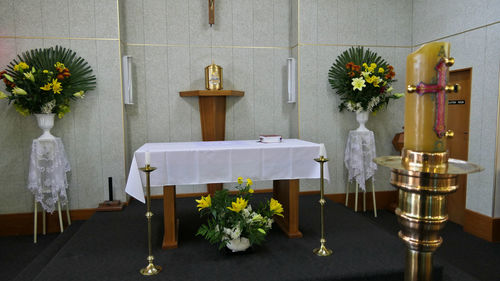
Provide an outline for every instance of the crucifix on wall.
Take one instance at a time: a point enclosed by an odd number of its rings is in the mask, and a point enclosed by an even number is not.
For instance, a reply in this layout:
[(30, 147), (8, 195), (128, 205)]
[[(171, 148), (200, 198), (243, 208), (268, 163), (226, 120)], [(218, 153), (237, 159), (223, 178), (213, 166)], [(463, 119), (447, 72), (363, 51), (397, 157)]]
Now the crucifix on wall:
[(215, 9), (214, 5), (215, 0), (208, 0), (209, 23), (211, 27), (214, 23), (215, 16), (214, 15)]

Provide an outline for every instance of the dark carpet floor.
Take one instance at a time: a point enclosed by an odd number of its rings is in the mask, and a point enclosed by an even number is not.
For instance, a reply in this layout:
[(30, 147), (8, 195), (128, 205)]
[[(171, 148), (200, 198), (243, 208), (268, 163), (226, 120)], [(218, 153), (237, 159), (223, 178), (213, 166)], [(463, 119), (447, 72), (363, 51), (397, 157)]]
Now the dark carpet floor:
[[(138, 271), (147, 264), (146, 259), (147, 254), (145, 206), (134, 201), (121, 212), (98, 213), (82, 225), (73, 226), (65, 231), (66, 238), (61, 234), (48, 246), (41, 242), (35, 247), (32, 243), (32, 236), (0, 238), (0, 280), (32, 280), (230, 280), (402, 280), (405, 247), (396, 236), (398, 228), (395, 215), (384, 211), (379, 212), (379, 218), (374, 219), (372, 213), (355, 213), (341, 205), (328, 201), (326, 208), (326, 220), (327, 246), (335, 252), (331, 257), (315, 257), (311, 250), (319, 245), (319, 215), (318, 196), (302, 196), (300, 204), (300, 228), (304, 235), (303, 239), (287, 239), (276, 225), (268, 237), (267, 243), (252, 250), (250, 254), (234, 255), (222, 253), (194, 233), (202, 221), (198, 216), (193, 198), (177, 199), (177, 212), (180, 219), (180, 248), (171, 250), (161, 250), (162, 228), (162, 200), (153, 200), (153, 239), (155, 263), (162, 266), (164, 270), (157, 276), (143, 278)], [(443, 233), (444, 243), (436, 255), (436, 281), (444, 274), (443, 280), (499, 280), (500, 257), (499, 244), (490, 243), (464, 233), (458, 225), (448, 224)], [(46, 244), (52, 239), (46, 236)], [(34, 259), (36, 253), (41, 253)]]
[[(500, 243), (491, 243), (463, 231), (462, 226), (449, 221), (447, 224), (441, 232), (443, 243), (437, 250), (435, 254), (436, 259), (444, 265), (444, 276), (445, 280), (471, 280), (500, 281)], [(380, 210), (376, 219), (369, 213), (362, 214), (369, 218), (384, 229), (393, 236), (397, 236), (399, 228), (395, 214), (388, 211)]]

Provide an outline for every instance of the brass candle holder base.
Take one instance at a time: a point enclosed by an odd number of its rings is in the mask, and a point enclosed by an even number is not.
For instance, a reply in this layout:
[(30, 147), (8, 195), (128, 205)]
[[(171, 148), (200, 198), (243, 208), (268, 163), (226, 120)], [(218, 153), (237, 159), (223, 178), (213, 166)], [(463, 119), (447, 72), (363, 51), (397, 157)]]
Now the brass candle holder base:
[(151, 219), (153, 215), (151, 211), (151, 207), (150, 182), (150, 173), (156, 169), (156, 167), (152, 167), (147, 163), (146, 166), (139, 169), (146, 173), (146, 197), (147, 209), (146, 216), (148, 224), (148, 250), (149, 254), (147, 258), (148, 264), (146, 267), (141, 269), (140, 272), (142, 275), (149, 276), (158, 274), (162, 270), (161, 266), (153, 265), (154, 256), (152, 255), (151, 226)]
[(318, 256), (329, 256), (334, 252), (330, 249), (326, 248), (325, 244), (326, 242), (327, 241), (323, 239), (322, 238), (320, 242), (321, 244), (320, 248), (317, 248), (313, 249), (313, 253), (317, 255)]
[(162, 269), (162, 267), (157, 265), (154, 265), (153, 263), (154, 257), (152, 256), (148, 256), (148, 259), (149, 263), (146, 267), (141, 269), (140, 272), (142, 275), (149, 276), (155, 275), (159, 273)]
[(379, 165), (391, 168), (391, 184), (399, 189), (399, 203), (396, 213), (401, 229), (399, 236), (407, 246), (405, 277), (405, 281), (432, 281), (433, 253), (443, 242), (439, 232), (445, 225), (448, 218), (446, 206), (446, 195), (458, 190), (458, 175), (478, 172), (484, 169), (478, 165), (455, 159), (448, 159), (447, 152), (431, 153), (417, 152), (404, 149), (402, 157), (394, 156), (386, 156), (375, 158), (374, 161)]
[(320, 198), (319, 202), (321, 206), (321, 212), (320, 216), (321, 222), (321, 232), (320, 247), (318, 248), (313, 249), (313, 253), (317, 255), (318, 256), (328, 256), (332, 254), (332, 250), (329, 249), (325, 247), (326, 241), (324, 231), (324, 205), (326, 204), (326, 200), (324, 198), (324, 177), (323, 166), (325, 162), (329, 161), (330, 160), (324, 157), (325, 156), (321, 156), (318, 158), (314, 159), (315, 161), (320, 163)]

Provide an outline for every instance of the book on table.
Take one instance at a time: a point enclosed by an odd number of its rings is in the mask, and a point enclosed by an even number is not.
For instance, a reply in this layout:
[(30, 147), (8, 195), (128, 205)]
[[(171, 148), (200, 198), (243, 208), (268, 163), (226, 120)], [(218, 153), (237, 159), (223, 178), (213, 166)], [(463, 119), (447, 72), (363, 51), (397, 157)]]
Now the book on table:
[(282, 141), (282, 136), (280, 135), (260, 135), (259, 140), (260, 142), (265, 143), (278, 143)]

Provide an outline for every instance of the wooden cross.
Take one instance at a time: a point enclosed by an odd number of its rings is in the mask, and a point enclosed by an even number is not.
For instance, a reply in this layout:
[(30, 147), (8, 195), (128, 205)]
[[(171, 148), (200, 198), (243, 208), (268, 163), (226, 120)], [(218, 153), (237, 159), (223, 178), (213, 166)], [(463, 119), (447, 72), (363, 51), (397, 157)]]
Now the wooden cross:
[(445, 134), (445, 114), (446, 92), (446, 72), (448, 68), (446, 64), (444, 59), (441, 59), (435, 68), (437, 71), (437, 84), (426, 84), (422, 82), (419, 83), (416, 88), (416, 92), (420, 95), (426, 94), (427, 93), (436, 94), (435, 100), (436, 104), (436, 111), (434, 130), (439, 138), (443, 137)]
[(214, 14), (215, 10), (214, 4), (215, 0), (208, 0), (209, 23), (211, 27), (214, 24), (215, 18)]

